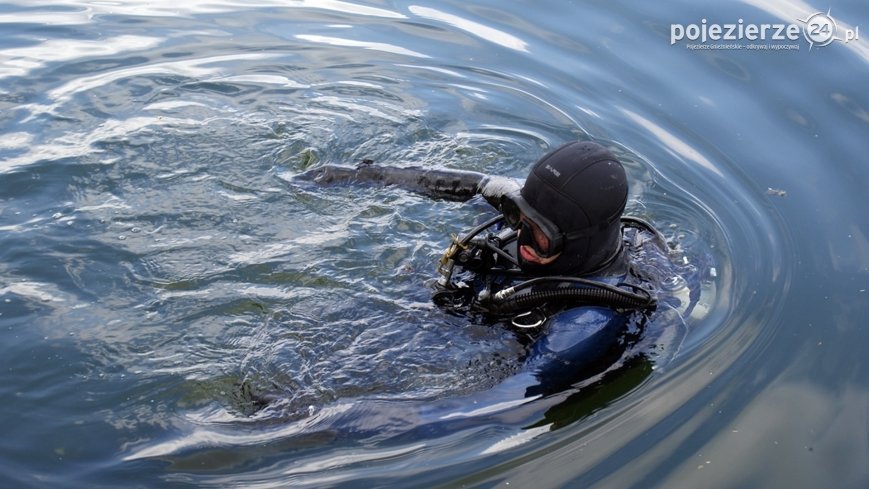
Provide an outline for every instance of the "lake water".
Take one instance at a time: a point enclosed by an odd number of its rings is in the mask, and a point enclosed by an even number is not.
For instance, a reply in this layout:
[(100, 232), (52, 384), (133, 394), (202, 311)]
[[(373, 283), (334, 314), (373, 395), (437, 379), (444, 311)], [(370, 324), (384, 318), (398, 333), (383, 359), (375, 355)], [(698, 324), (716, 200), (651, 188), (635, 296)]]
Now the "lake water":
[[(0, 5), (0, 390), (0, 487), (536, 487), (691, 488), (806, 487), (869, 487), (869, 217), (869, 36), (869, 11), (863, 1), (628, 2), (282, 1), (12, 1)], [(704, 279), (702, 308), (674, 329), (667, 359), (625, 368), (562, 395), (434, 426), (408, 418), (434, 404), (481, 395), (514, 369), (522, 352), (509, 332), (468, 324), (433, 307), (430, 298), (436, 263), (451, 234), (466, 230), (481, 218), (480, 206), (432, 200), (392, 188), (299, 188), (286, 181), (312, 165), (361, 162), (463, 169), (519, 177), (547, 150), (575, 138), (608, 145), (627, 166), (631, 187), (628, 212), (654, 221), (690, 258), (716, 270)], [(689, 38), (712, 25), (796, 24), (797, 38), (724, 41), (676, 38), (680, 25)], [(262, 409), (250, 404), (249, 389), (284, 394)]]

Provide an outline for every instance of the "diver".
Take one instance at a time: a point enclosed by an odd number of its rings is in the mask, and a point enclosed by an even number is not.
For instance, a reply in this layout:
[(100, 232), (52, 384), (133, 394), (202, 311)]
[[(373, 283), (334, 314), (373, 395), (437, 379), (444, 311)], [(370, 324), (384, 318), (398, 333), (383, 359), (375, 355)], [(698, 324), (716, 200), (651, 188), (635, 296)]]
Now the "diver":
[(466, 171), (384, 167), (366, 160), (357, 167), (323, 165), (296, 177), (321, 183), (364, 182), (394, 185), (434, 197), (464, 201), (480, 196), (494, 208), (493, 216), (460, 237), (454, 237), (439, 263), (440, 276), (433, 297), (435, 303), (451, 313), (465, 315), (473, 321), (505, 324), (516, 331), (517, 338), (525, 344), (528, 352), (518, 373), (503, 381), (490, 397), (504, 400), (504, 390), (521, 391), (525, 397), (536, 397), (561, 391), (574, 383), (608, 370), (643, 333), (644, 323), (657, 304), (658, 289), (652, 263), (638, 263), (637, 257), (668, 260), (668, 247), (662, 235), (645, 220), (623, 216), (628, 197), (626, 170), (611, 151), (591, 141), (572, 141), (547, 153), (532, 166), (524, 184), (514, 179)]
[[(679, 238), (669, 241), (645, 220), (624, 216), (629, 194), (625, 169), (611, 151), (593, 142), (573, 141), (556, 148), (533, 164), (525, 181), (467, 171), (377, 165), (367, 160), (356, 166), (322, 165), (291, 177), (293, 186), (313, 181), (318, 184), (345, 183), (392, 185), (432, 197), (475, 203), (486, 209), (478, 225), (451, 241), (438, 265), (439, 279), (432, 279), (434, 303), (447, 312), (474, 323), (508, 328), (523, 347), (517, 361), (476, 390), (455, 395), (415, 398), (368, 395), (334, 401), (322, 407), (306, 404), (301, 411), (286, 402), (286, 387), (242, 378), (232, 389), (233, 411), (266, 420), (288, 408), (290, 419), (269, 432), (268, 441), (279, 439), (293, 447), (310, 446), (311, 440), (324, 439), (383, 446), (384, 440), (428, 440), (483, 426), (521, 426), (518, 432), (478, 453), (493, 453), (536, 436), (540, 428), (553, 429), (573, 423), (640, 385), (661, 361), (678, 350), (688, 326), (685, 320), (704, 317), (708, 303), (700, 303), (703, 275), (714, 272), (702, 257), (695, 263), (683, 252)], [(234, 440), (221, 423), (202, 432), (198, 426), (184, 444), (173, 440), (144, 448), (126, 459), (182, 453), (192, 448), (201, 455), (201, 445)], [(244, 436), (238, 444), (259, 444), (263, 438)], [(301, 445), (288, 442), (302, 436)]]
[(647, 313), (655, 307), (654, 284), (638, 273), (631, 263), (631, 251), (642, 239), (666, 247), (658, 232), (643, 220), (623, 217), (629, 191), (624, 168), (610, 151), (596, 143), (574, 141), (561, 146), (543, 156), (532, 166), (522, 187), (514, 180), (491, 177), (484, 180), (479, 191), (501, 214), (454, 242), (443, 258), (435, 302), (445, 307), (494, 319), (501, 318), (530, 343), (521, 371), (532, 373), (537, 383), (526, 388), (526, 395), (553, 393), (605, 369), (616, 361), (642, 329)]

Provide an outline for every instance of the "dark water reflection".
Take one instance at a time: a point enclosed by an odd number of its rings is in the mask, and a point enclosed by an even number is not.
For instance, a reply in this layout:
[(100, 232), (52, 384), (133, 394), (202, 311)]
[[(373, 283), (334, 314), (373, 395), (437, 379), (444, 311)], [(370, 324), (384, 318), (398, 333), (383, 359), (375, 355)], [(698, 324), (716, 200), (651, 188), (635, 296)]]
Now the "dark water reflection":
[[(864, 487), (869, 479), (869, 374), (865, 354), (869, 246), (865, 191), (869, 186), (869, 103), (865, 90), (869, 45), (862, 40), (791, 52), (694, 51), (668, 42), (671, 22), (789, 22), (829, 8), (843, 30), (869, 22), (859, 3), (810, 4), (764, 1), (724, 5), (537, 2), (533, 5), (375, 2), (221, 3), (8, 3), (0, 9), (0, 220), (0, 392), (3, 396), (0, 484), (17, 487), (218, 486), (268, 487), (494, 485), (557, 487)], [(547, 148), (575, 138), (597, 140), (616, 150), (631, 175), (630, 212), (654, 220), (694, 261), (706, 257), (717, 268), (698, 314), (673, 336), (672, 359), (655, 364), (637, 361), (561, 396), (458, 422), (441, 432), (387, 430), (402, 419), (377, 418), (396, 409), (484, 391), (514, 370), (522, 352), (508, 332), (468, 325), (433, 308), (428, 284), (447, 237), (481, 219), (481, 207), (429, 200), (394, 189), (333, 189), (323, 192), (286, 185), (285, 178), (313, 165), (366, 159), (520, 176)], [(387, 427), (361, 440), (338, 430), (310, 429), (305, 420), (349, 412), (353, 429)], [(290, 394), (264, 411), (246, 413), (239, 382)]]

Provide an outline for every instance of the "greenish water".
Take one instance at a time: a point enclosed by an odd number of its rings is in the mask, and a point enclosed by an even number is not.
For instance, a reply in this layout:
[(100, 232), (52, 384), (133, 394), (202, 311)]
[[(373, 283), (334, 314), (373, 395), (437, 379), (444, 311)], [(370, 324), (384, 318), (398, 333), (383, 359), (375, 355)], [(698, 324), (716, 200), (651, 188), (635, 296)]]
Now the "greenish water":
[[(865, 356), (869, 249), (866, 190), (869, 186), (869, 45), (864, 38), (812, 46), (803, 38), (764, 44), (796, 44), (799, 50), (703, 49), (686, 40), (671, 44), (671, 24), (793, 23), (829, 9), (841, 37), (869, 24), (863, 3), (789, 4), (769, 0), (697, 5), (687, 2), (365, 2), (7, 2), (0, 6), (0, 390), (0, 487), (562, 487), (865, 487), (869, 482), (869, 364)], [(571, 394), (431, 429), (406, 417), (436, 401), (483, 394), (514, 368), (522, 352), (509, 332), (465, 323), (436, 309), (429, 300), (435, 265), (451, 233), (465, 230), (480, 217), (481, 207), (433, 201), (395, 189), (342, 188), (319, 191), (287, 185), (286, 179), (315, 164), (373, 161), (471, 170), (520, 177), (544, 151), (570, 139), (592, 139), (613, 148), (628, 169), (631, 185), (629, 211), (654, 221), (693, 258), (709, 255), (717, 270), (701, 314), (686, 319), (666, 362), (630, 365)], [(237, 387), (241, 381), (288, 394), (262, 411), (246, 412)]]

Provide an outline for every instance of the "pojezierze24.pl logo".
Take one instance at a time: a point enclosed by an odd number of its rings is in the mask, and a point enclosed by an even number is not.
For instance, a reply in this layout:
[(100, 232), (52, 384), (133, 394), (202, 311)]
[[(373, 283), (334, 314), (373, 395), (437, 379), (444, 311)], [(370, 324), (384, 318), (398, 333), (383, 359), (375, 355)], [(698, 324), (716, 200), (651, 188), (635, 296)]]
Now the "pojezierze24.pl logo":
[(670, 45), (687, 40), (686, 47), (692, 49), (800, 50), (799, 42), (801, 35), (808, 42), (809, 48), (826, 46), (835, 41), (847, 43), (859, 39), (859, 26), (849, 29), (839, 30), (838, 25), (829, 12), (817, 12), (808, 16), (804, 19), (797, 19), (802, 25), (794, 23), (757, 24), (747, 23), (741, 18), (736, 22), (722, 24), (710, 23), (704, 18), (697, 24), (670, 24)]

